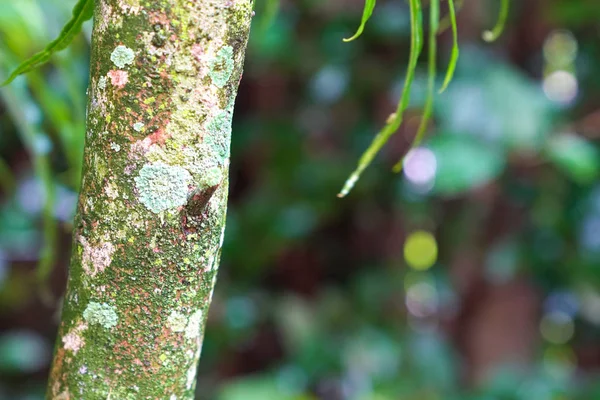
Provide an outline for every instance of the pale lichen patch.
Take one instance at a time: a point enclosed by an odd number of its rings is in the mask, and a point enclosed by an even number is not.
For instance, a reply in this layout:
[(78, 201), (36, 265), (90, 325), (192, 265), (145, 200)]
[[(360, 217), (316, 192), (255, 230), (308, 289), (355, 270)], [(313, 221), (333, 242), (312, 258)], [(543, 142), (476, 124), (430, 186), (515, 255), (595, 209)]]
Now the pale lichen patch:
[(225, 46), (219, 50), (214, 58), (209, 62), (209, 75), (211, 78), (214, 85), (220, 88), (224, 87), (228, 82), (234, 70), (233, 49), (231, 46)]
[(90, 302), (83, 313), (83, 317), (88, 323), (93, 325), (97, 324), (102, 326), (107, 329), (109, 329), (117, 325), (118, 321), (118, 316), (116, 312), (114, 307), (104, 303)]
[(167, 319), (168, 327), (174, 332), (180, 333), (184, 331), (186, 339), (193, 339), (198, 338), (201, 332), (201, 326), (204, 314), (202, 310), (198, 310), (190, 315), (186, 315), (185, 313), (175, 310), (173, 310)]
[(185, 330), (185, 334), (186, 338), (191, 339), (198, 338), (201, 332), (201, 325), (203, 317), (203, 310), (198, 310), (192, 314), (189, 319), (187, 326)]
[(173, 332), (182, 332), (186, 329), (187, 323), (187, 317), (183, 314), (177, 311), (172, 311), (167, 320), (169, 326)]
[(119, 4), (124, 13), (131, 15), (138, 15), (140, 12), (142, 8), (139, 2), (139, 0), (124, 0)]
[(173, 67), (177, 73), (186, 74), (190, 74), (194, 72), (195, 68), (193, 63), (193, 59), (190, 57), (184, 57), (176, 55), (173, 62)]
[(76, 327), (69, 331), (62, 339), (63, 345), (66, 350), (71, 350), (75, 355), (85, 344), (85, 340), (80, 334), (88, 328), (87, 324), (81, 323)]
[(211, 149), (219, 159), (220, 163), (223, 163), (229, 156), (230, 150), (232, 114), (228, 111), (220, 111), (211, 119), (205, 124), (205, 128), (208, 134), (205, 138), (205, 142)]
[(123, 45), (118, 45), (113, 51), (110, 58), (113, 63), (120, 69), (122, 69), (129, 65), (133, 63), (135, 56), (135, 54), (133, 50)]
[(111, 182), (106, 185), (105, 190), (106, 195), (113, 200), (117, 199), (118, 197), (118, 190), (115, 184)]
[(99, 78), (98, 83), (98, 87), (103, 90), (104, 89), (106, 88), (107, 80), (105, 76), (103, 76)]
[(96, 24), (99, 31), (102, 32), (106, 31), (108, 29), (109, 23), (112, 19), (111, 17), (112, 13), (112, 6), (106, 2), (99, 2), (98, 5), (99, 7), (94, 18), (94, 23)]
[(137, 132), (141, 132), (144, 126), (145, 125), (141, 122), (136, 122), (135, 124), (134, 122), (133, 129)]
[(85, 237), (79, 236), (79, 241), (81, 244), (83, 249), (82, 260), (82, 264), (83, 268), (87, 274), (94, 276), (98, 273), (102, 272), (110, 265), (115, 248), (113, 244), (109, 242), (105, 242), (101, 243), (97, 246), (92, 246)]
[(208, 188), (213, 187), (221, 183), (223, 179), (223, 174), (221, 168), (215, 166), (215, 167), (208, 168), (202, 176), (200, 184), (202, 188)]
[(192, 178), (189, 172), (185, 169), (181, 167), (168, 165), (162, 162), (158, 162), (150, 164), (145, 164), (140, 171), (138, 176), (134, 178), (140, 201), (144, 206), (154, 213), (158, 213), (184, 205), (187, 201), (188, 191), (188, 186), (191, 182)]

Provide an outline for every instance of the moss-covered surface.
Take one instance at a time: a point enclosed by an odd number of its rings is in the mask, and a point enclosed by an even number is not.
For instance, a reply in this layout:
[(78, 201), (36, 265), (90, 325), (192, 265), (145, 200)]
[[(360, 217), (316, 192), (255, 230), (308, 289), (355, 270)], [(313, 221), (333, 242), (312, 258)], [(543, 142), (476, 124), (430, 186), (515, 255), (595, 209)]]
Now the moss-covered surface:
[(225, 219), (232, 107), (241, 73), (252, 11), (251, 0), (100, 0), (96, 2), (88, 111), (88, 125), (82, 186), (74, 235), (74, 246), (67, 290), (48, 393), (50, 399), (193, 399), (196, 365), (201, 351), (202, 331), (216, 277)]

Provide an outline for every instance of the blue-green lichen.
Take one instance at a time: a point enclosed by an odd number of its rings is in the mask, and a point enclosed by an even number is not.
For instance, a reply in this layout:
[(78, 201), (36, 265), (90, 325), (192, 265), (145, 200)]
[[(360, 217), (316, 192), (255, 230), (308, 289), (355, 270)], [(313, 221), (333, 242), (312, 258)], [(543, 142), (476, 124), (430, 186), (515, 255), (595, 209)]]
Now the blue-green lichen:
[(184, 205), (187, 201), (188, 191), (192, 178), (189, 172), (184, 168), (177, 166), (171, 166), (161, 162), (144, 165), (140, 171), (138, 176), (134, 179), (139, 195), (139, 201), (147, 208), (154, 213), (158, 213)]
[(140, 122), (136, 122), (135, 124), (134, 122), (133, 129), (137, 132), (141, 132), (144, 126), (144, 124)]
[(104, 303), (90, 302), (87, 307), (83, 313), (83, 317), (88, 323), (92, 325), (97, 324), (101, 325), (105, 328), (109, 329), (117, 325), (118, 320), (118, 316), (116, 312), (114, 307)]
[(134, 59), (135, 55), (133, 50), (123, 45), (118, 45), (114, 50), (111, 55), (111, 60), (117, 67), (121, 69), (128, 65), (132, 64)]
[(211, 167), (206, 170), (206, 172), (202, 175), (200, 183), (203, 188), (208, 188), (213, 187), (219, 184), (223, 179), (223, 174), (221, 168), (217, 167)]
[(221, 111), (208, 122), (205, 127), (208, 133), (205, 137), (205, 142), (213, 151), (221, 163), (228, 158), (230, 153), (231, 127), (232, 114), (227, 111)]
[(212, 59), (209, 64), (209, 75), (216, 86), (220, 88), (224, 87), (228, 82), (234, 70), (233, 49), (231, 46), (225, 46), (218, 51), (215, 58)]

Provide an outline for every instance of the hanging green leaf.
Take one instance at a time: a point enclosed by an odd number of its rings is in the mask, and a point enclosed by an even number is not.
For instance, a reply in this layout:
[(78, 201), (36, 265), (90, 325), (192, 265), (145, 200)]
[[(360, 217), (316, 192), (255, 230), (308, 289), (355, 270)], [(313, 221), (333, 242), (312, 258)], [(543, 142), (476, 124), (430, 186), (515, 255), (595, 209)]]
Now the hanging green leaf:
[(366, 24), (372, 15), (374, 9), (376, 4), (376, 0), (365, 0), (365, 3), (361, 23), (355, 34), (352, 37), (343, 39), (344, 42), (349, 42), (354, 40), (358, 38), (363, 32)]
[(347, 195), (358, 180), (363, 171), (368, 167), (376, 155), (389, 139), (399, 128), (403, 119), (403, 114), (409, 103), (411, 88), (414, 77), (418, 59), (421, 52), (423, 43), (422, 14), (420, 0), (410, 0), (411, 40), (411, 45), (408, 68), (406, 74), (404, 88), (398, 104), (396, 112), (390, 115), (387, 123), (383, 128), (376, 136), (369, 147), (363, 154), (360, 159), (357, 167), (345, 183), (337, 197), (343, 197)]
[[(451, 19), (449, 14), (443, 17), (440, 21), (438, 27), (438, 35), (441, 34), (451, 27)], [(458, 13), (462, 8), (464, 4), (464, 0), (455, 0), (454, 7), (455, 5), (455, 11)]]
[(458, 35), (457, 23), (456, 18), (456, 13), (454, 5), (454, 0), (448, 0), (449, 10), (449, 15), (452, 29), (453, 39), (453, 43), (450, 61), (447, 70), (446, 76), (442, 87), (439, 92), (441, 93), (445, 91), (452, 80), (456, 67), (459, 56)]
[(505, 24), (508, 16), (509, 10), (509, 0), (501, 0), (501, 6), (500, 11), (497, 22), (493, 29), (485, 31), (482, 36), (486, 42), (492, 42), (496, 40), (500, 36), (504, 29)]
[[(430, 20), (428, 44), (429, 48), (428, 61), (428, 78), (427, 95), (422, 118), (416, 135), (411, 145), (409, 150), (419, 146), (425, 134), (432, 112), (435, 93), (437, 46), (436, 35), (439, 27), (440, 9), (440, 0), (431, 0), (430, 11)], [(406, 153), (397, 164), (393, 167), (393, 171), (397, 173), (401, 171), (406, 155)]]
[(19, 65), (0, 86), (4, 86), (12, 82), (15, 78), (36, 68), (48, 61), (54, 53), (64, 49), (71, 43), (73, 39), (81, 30), (82, 24), (93, 17), (94, 0), (79, 0), (72, 10), (72, 17), (64, 27), (60, 33), (59, 37), (46, 46), (41, 52), (37, 53)]

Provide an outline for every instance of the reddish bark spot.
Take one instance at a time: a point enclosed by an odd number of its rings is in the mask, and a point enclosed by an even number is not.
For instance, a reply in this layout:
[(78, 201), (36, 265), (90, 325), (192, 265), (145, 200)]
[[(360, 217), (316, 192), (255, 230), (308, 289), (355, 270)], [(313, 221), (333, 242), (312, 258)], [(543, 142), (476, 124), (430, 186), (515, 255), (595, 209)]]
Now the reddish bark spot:
[(163, 128), (159, 128), (153, 133), (147, 136), (145, 140), (148, 139), (150, 140), (151, 144), (159, 144), (164, 145), (166, 140), (170, 137), (170, 135), (165, 133), (164, 129)]
[(121, 88), (125, 86), (127, 84), (128, 80), (128, 73), (127, 71), (117, 70), (112, 70), (108, 72), (108, 75), (111, 80), (112, 85), (116, 87)]
[(149, 21), (153, 24), (157, 24), (168, 25), (170, 21), (169, 17), (164, 13), (158, 12), (151, 12), (149, 17)]
[(196, 58), (197, 61), (201, 61), (201, 59), (204, 53), (204, 51), (201, 45), (196, 43), (192, 46), (191, 51), (192, 55)]
[[(65, 348), (59, 347), (56, 352), (53, 365), (50, 373), (52, 381), (57, 382), (61, 381), (60, 377), (63, 366), (65, 354)], [(58, 395), (58, 393), (54, 393), (54, 395)], [(57, 389), (60, 390), (60, 388)]]

